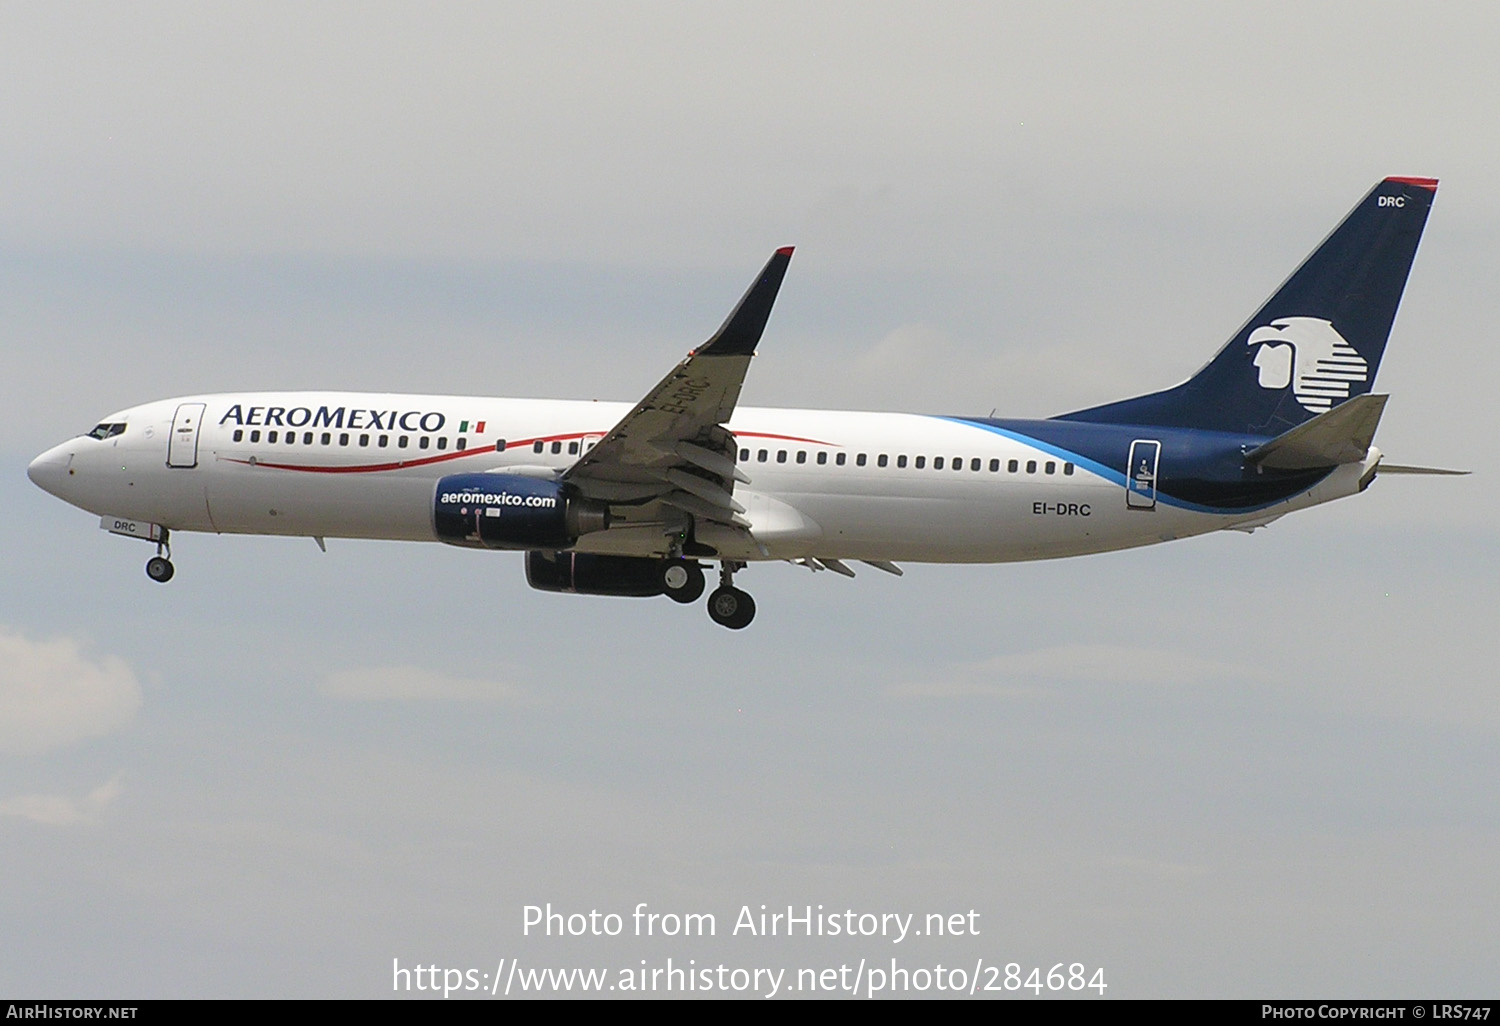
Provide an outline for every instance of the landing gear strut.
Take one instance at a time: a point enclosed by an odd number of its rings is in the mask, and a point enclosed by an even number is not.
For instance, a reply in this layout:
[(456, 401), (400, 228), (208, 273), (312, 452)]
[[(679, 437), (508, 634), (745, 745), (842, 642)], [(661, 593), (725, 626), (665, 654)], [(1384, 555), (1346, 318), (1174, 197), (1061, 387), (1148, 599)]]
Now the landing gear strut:
[(157, 555), (148, 560), (145, 568), (147, 576), (152, 580), (158, 583), (165, 583), (173, 578), (175, 569), (170, 559), (170, 548), (167, 530), (163, 529), (161, 538), (157, 544)]
[(737, 630), (745, 627), (753, 620), (755, 613), (755, 603), (749, 594), (733, 586), (733, 574), (746, 564), (733, 561), (723, 561), (720, 570), (720, 586), (711, 593), (707, 602), (709, 616), (716, 623), (728, 628)]

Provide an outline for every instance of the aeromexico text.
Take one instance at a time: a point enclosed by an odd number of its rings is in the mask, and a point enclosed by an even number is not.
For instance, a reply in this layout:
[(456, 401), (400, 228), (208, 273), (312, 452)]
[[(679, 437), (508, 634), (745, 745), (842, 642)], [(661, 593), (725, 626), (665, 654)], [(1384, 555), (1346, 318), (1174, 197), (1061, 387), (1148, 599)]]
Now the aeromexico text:
[(434, 433), (442, 430), (446, 422), (445, 413), (434, 411), (404, 411), (320, 406), (315, 410), (309, 407), (251, 406), (246, 408), (236, 403), (219, 419), (220, 426), (231, 423), (241, 426), (288, 427), (328, 427), (341, 429), (422, 432)]

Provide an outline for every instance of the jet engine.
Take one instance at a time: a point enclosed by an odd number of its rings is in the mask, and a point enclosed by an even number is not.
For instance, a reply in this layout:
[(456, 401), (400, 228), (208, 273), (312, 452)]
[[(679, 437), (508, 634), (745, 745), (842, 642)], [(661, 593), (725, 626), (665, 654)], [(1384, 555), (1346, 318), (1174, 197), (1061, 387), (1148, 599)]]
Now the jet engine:
[(530, 551), (526, 557), (526, 578), (531, 587), (543, 591), (630, 597), (647, 597), (661, 595), (666, 591), (662, 573), (668, 562), (660, 559), (570, 552)]
[(563, 482), (509, 474), (482, 473), (447, 476), (438, 481), (434, 499), (433, 526), (437, 539), (458, 546), (497, 549), (565, 548), (572, 545), (581, 535), (606, 529), (610, 521), (606, 504), (575, 496)]

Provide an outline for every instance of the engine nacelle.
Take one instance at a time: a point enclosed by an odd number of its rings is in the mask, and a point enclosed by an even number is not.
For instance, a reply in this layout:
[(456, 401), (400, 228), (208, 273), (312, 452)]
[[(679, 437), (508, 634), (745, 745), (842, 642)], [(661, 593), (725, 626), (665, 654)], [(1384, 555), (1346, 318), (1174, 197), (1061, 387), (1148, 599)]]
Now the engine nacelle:
[(665, 589), (662, 576), (666, 561), (660, 559), (570, 552), (531, 551), (526, 554), (526, 577), (530, 586), (543, 591), (630, 597), (649, 597), (663, 594)]
[(497, 473), (450, 475), (439, 480), (434, 497), (433, 528), (438, 540), (459, 546), (501, 549), (565, 548), (572, 545), (581, 535), (607, 528), (609, 520), (607, 505), (570, 494), (570, 490), (560, 481)]

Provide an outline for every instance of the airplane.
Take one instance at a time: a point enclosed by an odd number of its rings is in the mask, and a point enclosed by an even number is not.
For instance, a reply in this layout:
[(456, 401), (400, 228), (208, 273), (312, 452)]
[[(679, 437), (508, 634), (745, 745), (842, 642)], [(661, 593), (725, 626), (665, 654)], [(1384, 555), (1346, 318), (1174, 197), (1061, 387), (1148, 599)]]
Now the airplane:
[(718, 585), (706, 601), (711, 620), (733, 630), (750, 624), (756, 604), (733, 580), (751, 563), (776, 560), (853, 577), (855, 561), (900, 576), (901, 562), (986, 563), (1055, 558), (1141, 546), (1226, 529), (1253, 531), (1288, 513), (1363, 491), (1379, 473), (1461, 473), (1385, 463), (1372, 440), (1388, 397), (1371, 391), (1435, 192), (1436, 179), (1391, 176), (1378, 183), (1200, 371), (1173, 388), (1040, 420), (739, 407), (740, 390), (791, 260), (792, 247), (778, 249), (720, 328), (636, 403), (333, 392), (264, 392), (183, 396), (132, 406), (35, 458), (27, 474), (42, 489), (99, 517), (102, 529), (156, 544), (146, 574), (164, 584), (174, 573), (169, 540), (178, 532), (303, 536), (431, 541), (479, 549), (522, 551), (528, 584), (544, 591), (696, 601), (706, 589), (706, 564), (718, 562)]

